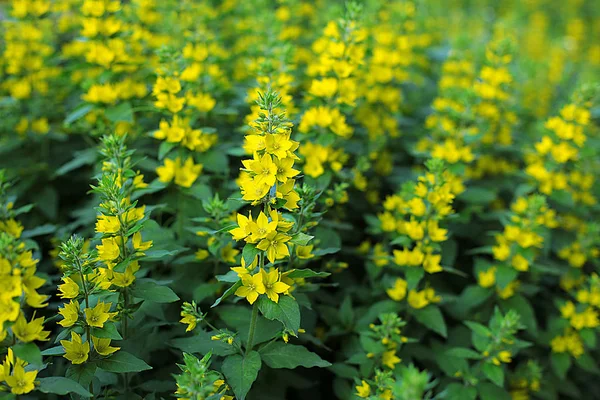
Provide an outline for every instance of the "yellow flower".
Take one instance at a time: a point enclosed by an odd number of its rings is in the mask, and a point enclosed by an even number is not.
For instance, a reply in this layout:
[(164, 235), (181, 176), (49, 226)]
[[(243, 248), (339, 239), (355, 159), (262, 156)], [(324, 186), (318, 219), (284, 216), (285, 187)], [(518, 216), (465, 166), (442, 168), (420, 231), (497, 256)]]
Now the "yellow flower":
[(197, 319), (194, 315), (186, 313), (182, 311), (181, 314), (182, 317), (179, 322), (188, 325), (186, 328), (186, 332), (192, 331), (197, 325)]
[(253, 243), (257, 242), (267, 237), (271, 233), (276, 231), (278, 224), (278, 217), (277, 212), (271, 214), (272, 218), (270, 222), (269, 219), (265, 213), (261, 211), (256, 221), (256, 222), (249, 221), (248, 223), (250, 232), (251, 232), (250, 237), (247, 241)]
[(391, 350), (383, 353), (382, 358), (382, 364), (386, 366), (391, 369), (395, 369), (395, 364), (402, 362), (400, 358), (396, 356), (396, 350)]
[(95, 327), (102, 328), (107, 321), (117, 313), (110, 313), (109, 311), (113, 303), (105, 303), (100, 301), (94, 308), (87, 308), (84, 310), (86, 321), (89, 326)]
[(276, 164), (272, 160), (271, 155), (265, 154), (259, 158), (258, 154), (255, 153), (254, 158), (247, 160), (243, 160), (242, 163), (247, 170), (252, 172), (256, 175), (254, 179), (255, 184), (258, 185), (264, 184), (270, 187), (275, 185), (278, 168)]
[(107, 338), (97, 338), (93, 336), (92, 335), (92, 340), (94, 347), (94, 348), (98, 354), (105, 356), (107, 356), (119, 350), (121, 348), (119, 347), (110, 347), (111, 339)]
[(74, 364), (81, 364), (85, 362), (88, 358), (90, 347), (89, 342), (82, 343), (81, 336), (76, 333), (72, 331), (71, 334), (71, 341), (63, 340), (60, 341), (61, 345), (64, 347), (66, 354), (63, 356)]
[(195, 182), (202, 171), (204, 165), (200, 164), (195, 164), (192, 157), (188, 157), (185, 162), (181, 167), (176, 170), (175, 177), (175, 183), (180, 186), (188, 188)]
[(424, 236), (424, 231), (423, 224), (422, 224), (415, 220), (410, 220), (412, 221), (404, 223), (404, 228), (408, 236), (415, 241), (422, 240)]
[(441, 255), (434, 255), (430, 254), (425, 257), (423, 264), (423, 267), (425, 271), (431, 274), (439, 272), (440, 272), (444, 269), (440, 266), (441, 259)]
[(62, 279), (64, 283), (58, 286), (59, 293), (59, 297), (63, 298), (72, 299), (77, 297), (79, 293), (79, 285), (72, 279), (68, 277), (63, 277)]
[(420, 291), (418, 292), (414, 290), (410, 290), (408, 297), (408, 302), (411, 307), (416, 309), (420, 309), (426, 307), (429, 303), (429, 302), (426, 297), (426, 292), (424, 291)]
[(362, 398), (366, 398), (370, 396), (370, 386), (366, 381), (362, 380), (360, 386), (355, 386), (357, 393), (356, 391), (357, 396)]
[[(19, 315), (20, 310), (19, 303), (14, 301), (11, 299), (4, 299), (0, 296), (0, 321), (13, 321), (17, 319)], [(1, 327), (4, 324), (0, 324)]]
[(234, 249), (232, 244), (228, 243), (225, 247), (222, 248), (220, 252), (221, 256), (222, 259), (226, 262), (234, 264), (236, 263), (235, 257), (240, 253), (240, 251), (236, 249)]
[(512, 360), (511, 355), (512, 357), (512, 355), (510, 351), (503, 350), (505, 351), (500, 351), (498, 354), (498, 359), (503, 363), (510, 363)]
[(7, 375), (3, 378), (11, 389), (11, 393), (16, 395), (25, 394), (33, 391), (35, 387), (34, 382), (37, 376), (38, 371), (36, 370), (25, 372), (23, 364), (17, 362), (13, 369), (12, 375)]
[(403, 279), (398, 278), (395, 282), (393, 288), (386, 290), (386, 292), (390, 298), (391, 298), (396, 301), (400, 301), (404, 299), (406, 297), (407, 289), (407, 282)]
[(496, 281), (496, 267), (492, 267), (487, 270), (488, 271), (483, 271), (479, 272), (478, 277), (478, 281), (480, 286), (484, 288), (488, 288), (494, 286)]
[(105, 262), (110, 262), (116, 259), (120, 254), (120, 249), (116, 238), (113, 237), (109, 238), (102, 239), (102, 245), (97, 245), (98, 255), (98, 259)]
[(137, 231), (139, 232), (134, 233), (132, 240), (133, 246), (136, 251), (138, 251), (142, 252), (152, 247), (153, 241), (149, 240), (151, 241), (142, 242), (142, 237), (141, 232)]
[(20, 340), (24, 342), (31, 342), (35, 340), (44, 341), (49, 340), (48, 335), (51, 333), (48, 331), (44, 331), (43, 328), (44, 317), (36, 318), (35, 320), (32, 316), (32, 319), (28, 324), (23, 314), (20, 314), (12, 328), (14, 335)]
[[(247, 218), (243, 215), (238, 213), (236, 217), (238, 225), (238, 227), (231, 230), (228, 232), (233, 236), (233, 240), (238, 241), (244, 239), (251, 234), (251, 228), (253, 224), (251, 212)], [(260, 213), (265, 215), (262, 212)]]
[(289, 255), (289, 250), (286, 244), (291, 238), (290, 236), (274, 231), (268, 234), (265, 238), (260, 241), (257, 247), (260, 250), (266, 251), (267, 257), (272, 263), (279, 259)]
[(206, 259), (210, 254), (208, 250), (204, 249), (198, 249), (195, 254), (195, 258), (200, 261)]
[(291, 287), (284, 283), (279, 281), (279, 277), (280, 278), (278, 269), (273, 269), (268, 273), (262, 268), (260, 272), (262, 277), (262, 281), (265, 289), (265, 294), (273, 301), (277, 303), (279, 299), (279, 294), (284, 293)]
[(72, 300), (62, 308), (59, 309), (58, 313), (63, 316), (63, 320), (58, 323), (64, 327), (70, 327), (74, 325), (77, 321), (79, 316), (80, 306), (79, 302), (75, 300), (75, 301)]
[(302, 246), (298, 245), (295, 249), (296, 256), (300, 259), (310, 259), (314, 257), (314, 255), (312, 252), (314, 245), (310, 245)]
[(121, 226), (118, 217), (112, 216), (100, 215), (96, 223), (96, 232), (106, 233), (111, 234), (117, 233)]
[(250, 304), (253, 304), (259, 296), (261, 294), (265, 294), (265, 286), (264, 286), (261, 273), (258, 273), (252, 276), (250, 275), (240, 277), (242, 281), (242, 286), (237, 289), (235, 293), (236, 296), (243, 297), (247, 299)]
[(529, 268), (529, 264), (528, 260), (521, 255), (517, 253), (512, 259), (511, 264), (517, 271), (526, 272)]

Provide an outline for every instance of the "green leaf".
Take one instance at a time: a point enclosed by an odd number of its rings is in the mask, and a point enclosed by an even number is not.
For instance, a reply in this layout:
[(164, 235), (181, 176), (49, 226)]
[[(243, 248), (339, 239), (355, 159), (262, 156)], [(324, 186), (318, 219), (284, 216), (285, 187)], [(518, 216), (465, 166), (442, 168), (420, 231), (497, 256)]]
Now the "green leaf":
[(224, 300), (234, 294), (237, 289), (242, 286), (242, 284), (241, 280), (238, 280), (238, 281), (224, 292), (211, 306), (211, 308), (213, 308), (217, 306)]
[(490, 203), (495, 200), (497, 196), (496, 192), (490, 189), (478, 187), (470, 187), (458, 196), (459, 199), (468, 203), (475, 204), (486, 204)]
[(66, 377), (77, 382), (84, 387), (88, 387), (94, 376), (97, 369), (96, 362), (91, 362), (87, 362), (82, 364), (70, 365), (66, 372)]
[(54, 233), (57, 229), (58, 228), (54, 225), (50, 224), (44, 224), (46, 225), (41, 225), (34, 228), (22, 232), (21, 237), (24, 238), (30, 238), (38, 236), (46, 235), (52, 233)]
[(215, 355), (224, 356), (237, 353), (237, 351), (235, 347), (222, 341), (215, 341), (211, 340), (212, 333), (201, 331), (197, 329), (194, 336), (174, 339), (170, 342), (170, 345), (187, 353), (195, 353), (206, 354), (210, 352)]
[(132, 290), (132, 295), (138, 298), (157, 303), (169, 303), (174, 302), (179, 300), (179, 298), (172, 289), (168, 288), (170, 287), (160, 285), (153, 281), (140, 281), (135, 284)]
[(49, 393), (61, 395), (67, 395), (72, 393), (77, 394), (84, 397), (92, 397), (92, 394), (77, 382), (73, 380), (67, 378), (61, 377), (47, 377), (45, 378), (38, 378), (39, 383), (38, 390), (44, 393)]
[(339, 317), (341, 322), (343, 326), (347, 327), (351, 327), (353, 324), (355, 316), (354, 315), (354, 311), (352, 305), (351, 296), (346, 296), (343, 301), (340, 308)]
[(124, 351), (118, 351), (108, 358), (100, 360), (98, 363), (98, 367), (106, 371), (118, 373), (137, 372), (152, 369), (147, 363), (133, 355)]
[(287, 277), (292, 278), (324, 278), (332, 274), (325, 272), (316, 272), (310, 269), (295, 269), (297, 270), (292, 270), (287, 276)]
[(513, 268), (505, 265), (498, 265), (496, 271), (496, 282), (499, 288), (502, 289), (506, 288), (510, 283), (517, 279), (519, 272)]
[(294, 299), (289, 296), (279, 296), (279, 303), (275, 303), (266, 296), (261, 296), (258, 301), (258, 305), (259, 309), (265, 318), (272, 320), (279, 320), (288, 329), (297, 334), (300, 324), (300, 312), (298, 304)]
[(291, 243), (302, 246), (306, 246), (310, 240), (311, 240), (315, 237), (301, 232), (299, 232), (295, 234), (294, 234), (291, 239)]
[(148, 261), (155, 261), (163, 259), (167, 257), (174, 256), (188, 249), (183, 247), (175, 250), (159, 250), (157, 249), (145, 251), (145, 256), (142, 257), (141, 260)]
[(504, 312), (510, 309), (514, 310), (518, 313), (520, 317), (520, 321), (527, 327), (529, 333), (535, 336), (537, 335), (537, 323), (535, 313), (533, 308), (527, 299), (523, 295), (517, 294), (505, 300), (501, 301), (501, 305)]
[(456, 348), (452, 348), (445, 352), (446, 355), (451, 356), (467, 359), (480, 359), (484, 357), (479, 353), (471, 349), (467, 348), (455, 347)]
[(484, 337), (488, 337), (491, 336), (491, 331), (485, 326), (479, 323), (470, 321), (465, 321), (464, 324), (468, 326), (473, 332), (479, 335)]
[(255, 245), (248, 243), (244, 246), (244, 247), (242, 251), (242, 256), (246, 266), (250, 266), (255, 259), (257, 255), (261, 252), (261, 250), (257, 249)]
[(255, 351), (252, 351), (243, 357), (240, 355), (232, 355), (227, 357), (224, 361), (221, 369), (238, 400), (244, 400), (247, 394), (258, 375), (258, 373), (261, 367), (261, 359), (259, 353)]
[(596, 374), (598, 374), (600, 371), (596, 363), (592, 357), (588, 354), (582, 354), (582, 355), (576, 358), (575, 360), (577, 365), (583, 369), (589, 372)]
[(65, 351), (62, 345), (58, 346), (57, 346), (49, 348), (41, 352), (41, 355), (44, 356), (54, 356), (61, 355), (65, 354)]
[(467, 311), (476, 307), (483, 303), (494, 293), (493, 289), (488, 288), (484, 288), (478, 285), (473, 285), (468, 287), (463, 291), (459, 297), (456, 302), (458, 308), (458, 304)]
[(158, 159), (159, 161), (163, 160), (168, 153), (174, 148), (177, 146), (177, 143), (167, 142), (168, 141), (164, 141), (160, 144), (158, 154)]
[(75, 156), (70, 161), (64, 164), (54, 172), (56, 176), (61, 176), (66, 174), (72, 171), (85, 165), (92, 165), (96, 161), (97, 157), (97, 153), (95, 148), (79, 151), (74, 152)]
[(106, 338), (114, 340), (122, 340), (123, 338), (119, 333), (117, 329), (115, 324), (109, 322), (104, 324), (103, 328), (93, 327), (91, 332), (92, 336), (99, 338)]
[(124, 122), (133, 123), (134, 121), (134, 116), (132, 108), (130, 102), (124, 102), (117, 105), (110, 107), (105, 110), (105, 115), (107, 119), (114, 123), (120, 122)]
[(405, 270), (406, 271), (406, 275), (407, 285), (408, 290), (411, 290), (416, 288), (420, 281), (424, 276), (424, 272), (425, 273), (423, 268), (410, 267)]
[(211, 149), (211, 151), (203, 154), (200, 161), (204, 166), (205, 170), (209, 172), (213, 172), (217, 174), (227, 174), (229, 170), (229, 161), (226, 153), (220, 149)]
[(240, 279), (238, 275), (235, 271), (228, 271), (226, 274), (222, 275), (216, 275), (215, 277), (219, 282), (234, 283), (235, 283)]
[(562, 380), (566, 379), (566, 375), (571, 366), (571, 358), (569, 354), (565, 352), (561, 353), (551, 353), (551, 364), (554, 371), (558, 377)]
[(327, 367), (332, 365), (323, 359), (318, 355), (306, 349), (304, 346), (289, 344), (282, 342), (271, 342), (259, 350), (260, 355), (263, 362), (272, 368), (282, 368), (293, 369), (300, 366), (308, 368), (315, 367)]
[(485, 382), (481, 382), (477, 387), (481, 400), (512, 400), (511, 395), (503, 388), (497, 386), (493, 384)]
[(42, 365), (42, 355), (37, 345), (33, 343), (20, 343), (13, 346), (12, 348), (14, 352), (15, 356), (26, 361), (31, 364), (38, 365)]
[(67, 127), (71, 125), (74, 122), (82, 118), (88, 114), (93, 108), (93, 105), (89, 104), (87, 104), (77, 108), (76, 109), (67, 115), (64, 121), (64, 125)]
[(491, 381), (498, 386), (503, 387), (504, 377), (504, 372), (501, 366), (498, 366), (491, 363), (486, 363), (483, 367), (483, 372), (486, 377)]
[(450, 383), (446, 388), (446, 398), (449, 400), (475, 400), (477, 396), (477, 391), (475, 387), (469, 386), (465, 386), (461, 384), (457, 383)]
[(439, 307), (433, 305), (429, 305), (422, 309), (416, 309), (412, 311), (413, 314), (418, 321), (430, 329), (444, 337), (447, 337), (447, 328), (442, 314)]

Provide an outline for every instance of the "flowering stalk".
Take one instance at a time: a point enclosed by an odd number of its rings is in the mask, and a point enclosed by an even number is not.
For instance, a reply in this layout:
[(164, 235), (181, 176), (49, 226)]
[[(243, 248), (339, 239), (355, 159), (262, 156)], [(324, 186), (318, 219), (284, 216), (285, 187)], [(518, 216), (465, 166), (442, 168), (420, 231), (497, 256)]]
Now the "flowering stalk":
[(0, 170), (0, 349), (7, 348), (7, 353), (0, 371), (0, 391), (8, 390), (15, 395), (28, 394), (36, 388), (36, 378), (41, 367), (42, 358), (35, 341), (48, 341), (50, 332), (44, 329), (44, 317), (35, 318), (35, 311), (28, 322), (25, 305), (38, 309), (46, 308), (48, 297), (36, 291), (45, 284), (45, 279), (36, 275), (39, 260), (33, 257), (34, 248), (21, 236), (24, 228), (15, 217), (27, 211), (29, 207), (14, 208), (14, 200), (10, 194), (11, 183), (7, 179), (4, 170)]

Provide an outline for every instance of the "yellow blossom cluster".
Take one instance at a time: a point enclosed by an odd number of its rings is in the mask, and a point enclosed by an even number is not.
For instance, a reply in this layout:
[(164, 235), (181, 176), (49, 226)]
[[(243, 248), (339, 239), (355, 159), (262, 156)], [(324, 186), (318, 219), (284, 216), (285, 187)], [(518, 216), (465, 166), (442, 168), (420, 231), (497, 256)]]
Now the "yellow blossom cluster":
[(575, 102), (566, 105), (561, 109), (559, 115), (549, 118), (544, 125), (544, 134), (535, 145), (535, 152), (528, 155), (526, 159), (527, 165), (526, 172), (535, 182), (542, 193), (549, 195), (555, 191), (564, 190), (569, 192), (575, 202), (588, 205), (596, 204), (597, 200), (592, 193), (595, 180), (593, 175), (576, 167), (580, 158), (580, 153), (585, 145), (587, 137), (585, 131), (590, 122), (589, 104), (580, 104)]

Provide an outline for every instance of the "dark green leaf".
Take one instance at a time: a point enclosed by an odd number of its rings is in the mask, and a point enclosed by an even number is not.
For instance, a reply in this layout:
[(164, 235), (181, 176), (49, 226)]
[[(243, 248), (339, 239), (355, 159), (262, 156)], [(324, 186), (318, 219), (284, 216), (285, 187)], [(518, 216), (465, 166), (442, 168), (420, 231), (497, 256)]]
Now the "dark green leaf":
[(38, 390), (44, 393), (50, 393), (62, 395), (67, 395), (72, 393), (77, 394), (84, 397), (90, 397), (93, 395), (77, 382), (73, 380), (63, 377), (48, 377), (46, 378), (41, 378), (37, 379), (39, 382)]
[(120, 122), (124, 122), (133, 123), (134, 119), (133, 111), (130, 102), (124, 102), (114, 106), (110, 107), (105, 110), (105, 115), (107, 119), (114, 123)]
[(292, 270), (287, 276), (287, 277), (292, 278), (324, 278), (332, 274), (325, 272), (316, 272), (312, 270), (308, 269), (295, 269), (297, 270)]
[(174, 302), (179, 300), (179, 298), (172, 289), (168, 288), (170, 287), (160, 285), (153, 281), (140, 281), (135, 284), (132, 290), (132, 295), (138, 298), (157, 303), (169, 303)]
[(311, 239), (314, 237), (301, 232), (297, 232), (299, 233), (294, 234), (291, 239), (291, 243), (302, 246), (306, 246)]
[(51, 224), (44, 224), (46, 225), (41, 225), (29, 230), (23, 231), (21, 237), (24, 238), (30, 238), (38, 236), (46, 235), (52, 233), (56, 231), (56, 226)]
[(486, 377), (491, 381), (498, 386), (502, 387), (504, 380), (504, 372), (501, 366), (496, 365), (491, 363), (486, 363), (483, 367), (483, 372)]
[(243, 357), (240, 355), (232, 355), (227, 357), (224, 361), (221, 369), (238, 400), (244, 400), (247, 394), (258, 375), (258, 373), (261, 367), (261, 359), (259, 353), (255, 351), (252, 351)]
[(82, 118), (88, 114), (93, 108), (93, 105), (89, 104), (86, 104), (82, 106), (77, 108), (69, 114), (66, 117), (64, 121), (64, 125), (68, 127), (70, 125), (74, 122)]
[(458, 196), (459, 199), (468, 203), (475, 204), (486, 204), (490, 203), (495, 200), (497, 196), (496, 192), (490, 189), (479, 187), (470, 187)]
[(457, 383), (452, 383), (447, 386), (446, 391), (447, 394), (446, 397), (449, 400), (475, 400), (477, 396), (477, 391), (475, 387), (469, 386), (465, 386), (461, 384)]
[(99, 338), (106, 338), (114, 340), (122, 340), (123, 338), (119, 333), (117, 329), (115, 324), (109, 322), (104, 324), (103, 328), (93, 327), (91, 332), (92, 336)]
[(282, 342), (271, 342), (259, 350), (260, 355), (263, 362), (272, 368), (282, 368), (293, 369), (300, 366), (308, 368), (315, 367), (327, 367), (332, 365), (316, 354), (309, 351), (304, 346), (289, 344)]
[(237, 282), (225, 291), (222, 296), (217, 299), (212, 305), (211, 308), (215, 307), (221, 303), (224, 300), (230, 296), (234, 294), (237, 289), (242, 286), (242, 284), (241, 280), (237, 280), (239, 281)]
[(118, 351), (108, 358), (100, 360), (98, 363), (98, 367), (106, 371), (118, 373), (137, 372), (152, 369), (147, 363), (133, 355), (124, 351)]
[(416, 309), (412, 311), (413, 314), (418, 321), (430, 329), (444, 337), (448, 336), (447, 335), (447, 328), (442, 314), (439, 307), (433, 305), (429, 305), (422, 309)]
[(242, 256), (246, 266), (250, 266), (255, 259), (257, 255), (262, 251), (258, 249), (257, 249), (255, 245), (248, 243), (246, 243), (242, 251)]
[(280, 296), (277, 304), (265, 296), (261, 296), (258, 301), (258, 305), (259, 309), (265, 318), (272, 320), (276, 319), (281, 322), (288, 329), (297, 334), (300, 324), (300, 311), (297, 302), (289, 296)]
[(20, 343), (13, 346), (12, 348), (14, 352), (15, 356), (26, 361), (31, 364), (38, 365), (42, 365), (42, 355), (37, 345), (33, 343)]
[(571, 367), (571, 356), (569, 356), (569, 353), (553, 353), (550, 357), (550, 361), (555, 374), (561, 379), (566, 379), (567, 373)]
[(97, 369), (96, 363), (88, 361), (88, 362), (81, 364), (74, 365), (70, 365), (66, 372), (66, 377), (77, 382), (84, 387), (88, 387), (94, 376)]
[(482, 382), (477, 386), (481, 400), (512, 400), (511, 395), (503, 388), (497, 386), (493, 384), (485, 382)]
[(210, 352), (215, 355), (224, 356), (236, 353), (237, 352), (235, 347), (222, 341), (215, 341), (211, 340), (212, 333), (201, 331), (196, 331), (196, 335), (189, 337), (173, 339), (170, 344), (170, 345), (187, 353), (199, 353), (204, 355)]
[(471, 349), (467, 348), (455, 347), (456, 348), (452, 348), (445, 352), (446, 355), (462, 358), (469, 359), (480, 359), (484, 357), (479, 353)]
[(343, 301), (340, 308), (339, 317), (341, 322), (343, 326), (347, 327), (351, 327), (354, 321), (354, 311), (352, 305), (351, 296), (346, 296)]
[(219, 282), (235, 283), (240, 279), (238, 275), (235, 271), (230, 271), (223, 275), (217, 275), (216, 278)]

